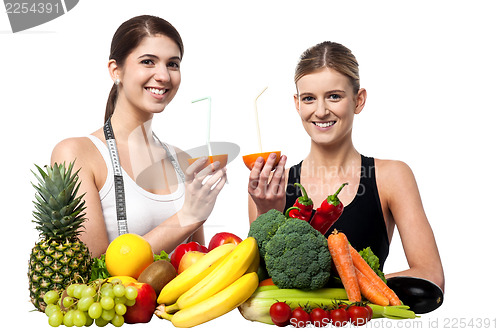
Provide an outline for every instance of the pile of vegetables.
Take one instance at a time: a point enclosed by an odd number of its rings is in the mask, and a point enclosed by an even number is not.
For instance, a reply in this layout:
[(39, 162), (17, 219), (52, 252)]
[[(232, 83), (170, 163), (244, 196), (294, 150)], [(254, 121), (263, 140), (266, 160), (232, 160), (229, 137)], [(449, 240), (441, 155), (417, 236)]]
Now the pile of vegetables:
[[(410, 319), (418, 317), (406, 305), (388, 306), (383, 306), (365, 302), (352, 302), (347, 300), (347, 295), (344, 288), (325, 288), (309, 291), (294, 289), (280, 289), (276, 286), (270, 286), (260, 286), (249, 299), (239, 306), (239, 311), (247, 320), (282, 326), (291, 324), (297, 327), (302, 327), (319, 324), (317, 317), (323, 314), (317, 307), (331, 315), (323, 323), (330, 323), (334, 326), (343, 326), (349, 323), (353, 325), (364, 325), (368, 320), (363, 320), (359, 309), (349, 309), (355, 307), (366, 307), (371, 313), (368, 319), (375, 318)], [(290, 315), (296, 308), (301, 308), (300, 317)], [(284, 303), (280, 307), (271, 309), (274, 304), (279, 302)], [(290, 308), (289, 312), (286, 306)]]
[[(335, 326), (354, 325), (363, 325), (372, 318), (383, 317), (397, 319), (416, 318), (415, 313), (409, 307), (402, 304), (396, 293), (387, 286), (378, 258), (369, 247), (357, 252), (349, 243), (345, 234), (336, 230), (325, 239), (325, 234), (339, 217), (343, 210), (343, 206), (337, 196), (340, 191), (346, 184), (342, 185), (336, 193), (327, 198), (311, 219), (312, 203), (303, 187), (297, 184), (304, 193), (284, 215), (276, 210), (271, 210), (259, 216), (250, 226), (249, 236), (254, 237), (257, 241), (261, 258), (261, 268), (260, 279), (269, 278), (263, 281), (253, 295), (238, 308), (245, 319), (281, 326), (292, 325), (298, 327), (304, 327), (308, 325), (323, 326), (330, 324)], [(332, 288), (332, 280), (338, 280), (343, 288)], [(336, 271), (339, 277), (334, 276)]]

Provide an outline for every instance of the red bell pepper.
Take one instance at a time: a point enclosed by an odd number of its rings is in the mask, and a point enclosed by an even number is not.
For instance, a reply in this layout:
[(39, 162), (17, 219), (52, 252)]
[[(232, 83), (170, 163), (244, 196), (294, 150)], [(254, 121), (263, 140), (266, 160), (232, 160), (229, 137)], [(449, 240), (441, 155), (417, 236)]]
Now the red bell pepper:
[(313, 201), (309, 198), (305, 189), (300, 183), (295, 183), (294, 186), (299, 187), (303, 195), (297, 198), (293, 206), (288, 209), (285, 214), (287, 217), (300, 219), (309, 222), (313, 211)]
[(338, 195), (342, 189), (348, 183), (344, 183), (340, 187), (335, 194), (329, 196), (323, 201), (321, 205), (317, 210), (312, 219), (310, 223), (315, 229), (319, 231), (324, 235), (328, 230), (339, 218), (343, 211), (344, 207), (341, 201), (339, 200)]
[(208, 251), (208, 250), (205, 246), (201, 245), (197, 242), (191, 242), (187, 243), (178, 245), (170, 257), (170, 261), (171, 263), (175, 268), (177, 270), (182, 257), (186, 252), (191, 251), (199, 251), (205, 253), (209, 252)]

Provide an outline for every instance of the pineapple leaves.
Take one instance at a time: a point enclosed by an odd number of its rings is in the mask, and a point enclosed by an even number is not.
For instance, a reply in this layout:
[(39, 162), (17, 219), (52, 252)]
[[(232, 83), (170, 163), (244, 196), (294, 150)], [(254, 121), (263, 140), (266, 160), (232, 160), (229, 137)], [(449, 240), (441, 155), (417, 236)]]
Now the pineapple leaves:
[(78, 171), (72, 173), (74, 162), (71, 162), (66, 170), (66, 163), (60, 164), (55, 163), (53, 166), (45, 166), (45, 171), (36, 164), (39, 175), (32, 171), (39, 183), (36, 185), (32, 183), (36, 191), (35, 199), (34, 203), (35, 207), (33, 214), (34, 218), (33, 222), (37, 224), (36, 228), (44, 238), (58, 239), (73, 238), (79, 235), (82, 231), (85, 213), (85, 201), (83, 200), (84, 194), (76, 197), (80, 185)]

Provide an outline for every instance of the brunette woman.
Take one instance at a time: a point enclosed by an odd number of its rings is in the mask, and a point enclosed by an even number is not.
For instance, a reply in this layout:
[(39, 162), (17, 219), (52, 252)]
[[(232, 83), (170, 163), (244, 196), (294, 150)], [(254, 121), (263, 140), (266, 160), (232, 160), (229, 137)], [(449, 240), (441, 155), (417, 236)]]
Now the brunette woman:
[(79, 176), (82, 182), (79, 192), (85, 193), (86, 213), (85, 232), (80, 236), (95, 257), (104, 253), (109, 243), (120, 234), (130, 232), (144, 236), (157, 254), (162, 250), (170, 252), (179, 244), (189, 238), (203, 244), (204, 240), (202, 225), (211, 213), (218, 195), (226, 181), (225, 169), (218, 163), (204, 167), (205, 159), (200, 159), (188, 167), (186, 153), (159, 140), (152, 130), (152, 121), (155, 114), (161, 113), (175, 96), (181, 81), (180, 67), (184, 51), (182, 40), (177, 30), (168, 22), (160, 18), (148, 15), (135, 17), (123, 23), (117, 30), (112, 40), (108, 68), (113, 84), (106, 107), (105, 125), (86, 137), (66, 138), (53, 149), (52, 162), (75, 162), (75, 169), (80, 169)]

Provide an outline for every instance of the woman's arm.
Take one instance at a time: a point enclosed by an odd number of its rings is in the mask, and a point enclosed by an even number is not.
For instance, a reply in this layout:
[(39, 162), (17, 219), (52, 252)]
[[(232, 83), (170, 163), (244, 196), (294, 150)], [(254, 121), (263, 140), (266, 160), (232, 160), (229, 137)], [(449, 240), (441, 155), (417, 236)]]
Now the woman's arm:
[(204, 245), (206, 244), (205, 240), (204, 229), (202, 225), (192, 236), (191, 240), (200, 243), (198, 244)]
[(92, 257), (97, 257), (104, 253), (109, 243), (105, 225), (99, 193), (95, 180), (94, 171), (95, 162), (94, 164), (96, 150), (91, 141), (87, 138), (69, 138), (62, 141), (56, 145), (52, 153), (51, 160), (51, 164), (64, 162), (67, 164), (74, 161), (74, 170), (79, 170), (78, 176), (81, 182), (78, 195), (85, 193), (83, 198), (86, 207), (85, 212), (85, 218), (87, 219), (84, 223), (85, 230), (81, 233), (79, 237), (87, 246), (91, 253)]
[[(217, 196), (224, 185), (226, 180), (225, 169), (207, 167), (203, 170), (198, 169), (203, 162), (201, 160), (186, 171), (186, 196), (184, 206), (178, 213), (167, 219), (162, 223), (143, 236), (147, 239), (156, 254), (162, 251), (171, 252), (180, 243), (196, 232), (196, 241), (203, 241), (202, 225), (212, 210)], [(79, 176), (81, 183), (78, 194), (86, 193), (84, 197), (86, 209), (85, 231), (80, 234), (80, 238), (88, 247), (93, 257), (98, 257), (105, 252), (110, 242), (108, 238), (99, 195), (99, 186), (96, 182), (96, 170), (102, 170), (103, 165), (99, 164), (101, 157), (98, 151), (88, 138), (69, 138), (57, 144), (52, 153), (51, 163), (58, 162), (58, 163), (75, 161), (74, 169), (79, 171)], [(211, 177), (204, 183), (207, 177)]]
[(280, 211), (284, 209), (286, 202), (285, 194), (287, 177), (285, 168), (286, 156), (282, 155), (279, 162), (273, 172), (273, 167), (276, 155), (272, 153), (265, 164), (262, 157), (257, 158), (254, 166), (250, 173), (248, 188), (249, 197), (248, 201), (249, 221), (251, 223), (260, 215), (272, 209), (276, 209)]
[(226, 183), (226, 168), (221, 166), (219, 161), (202, 168), (208, 158), (204, 157), (197, 160), (185, 170), (185, 197), (183, 206), (179, 212), (145, 235), (145, 237), (151, 244), (155, 252), (159, 252), (162, 250), (169, 252), (173, 251), (179, 243), (183, 241), (200, 228), (210, 215), (214, 207), (218, 195)]
[(433, 281), (444, 291), (444, 274), (437, 246), (431, 226), (425, 214), (418, 188), (412, 171), (404, 162), (376, 160), (377, 179), (379, 190), (389, 212), (389, 222), (394, 222), (399, 232), (406, 257), (410, 269), (386, 275), (388, 278), (400, 275), (420, 277)]

